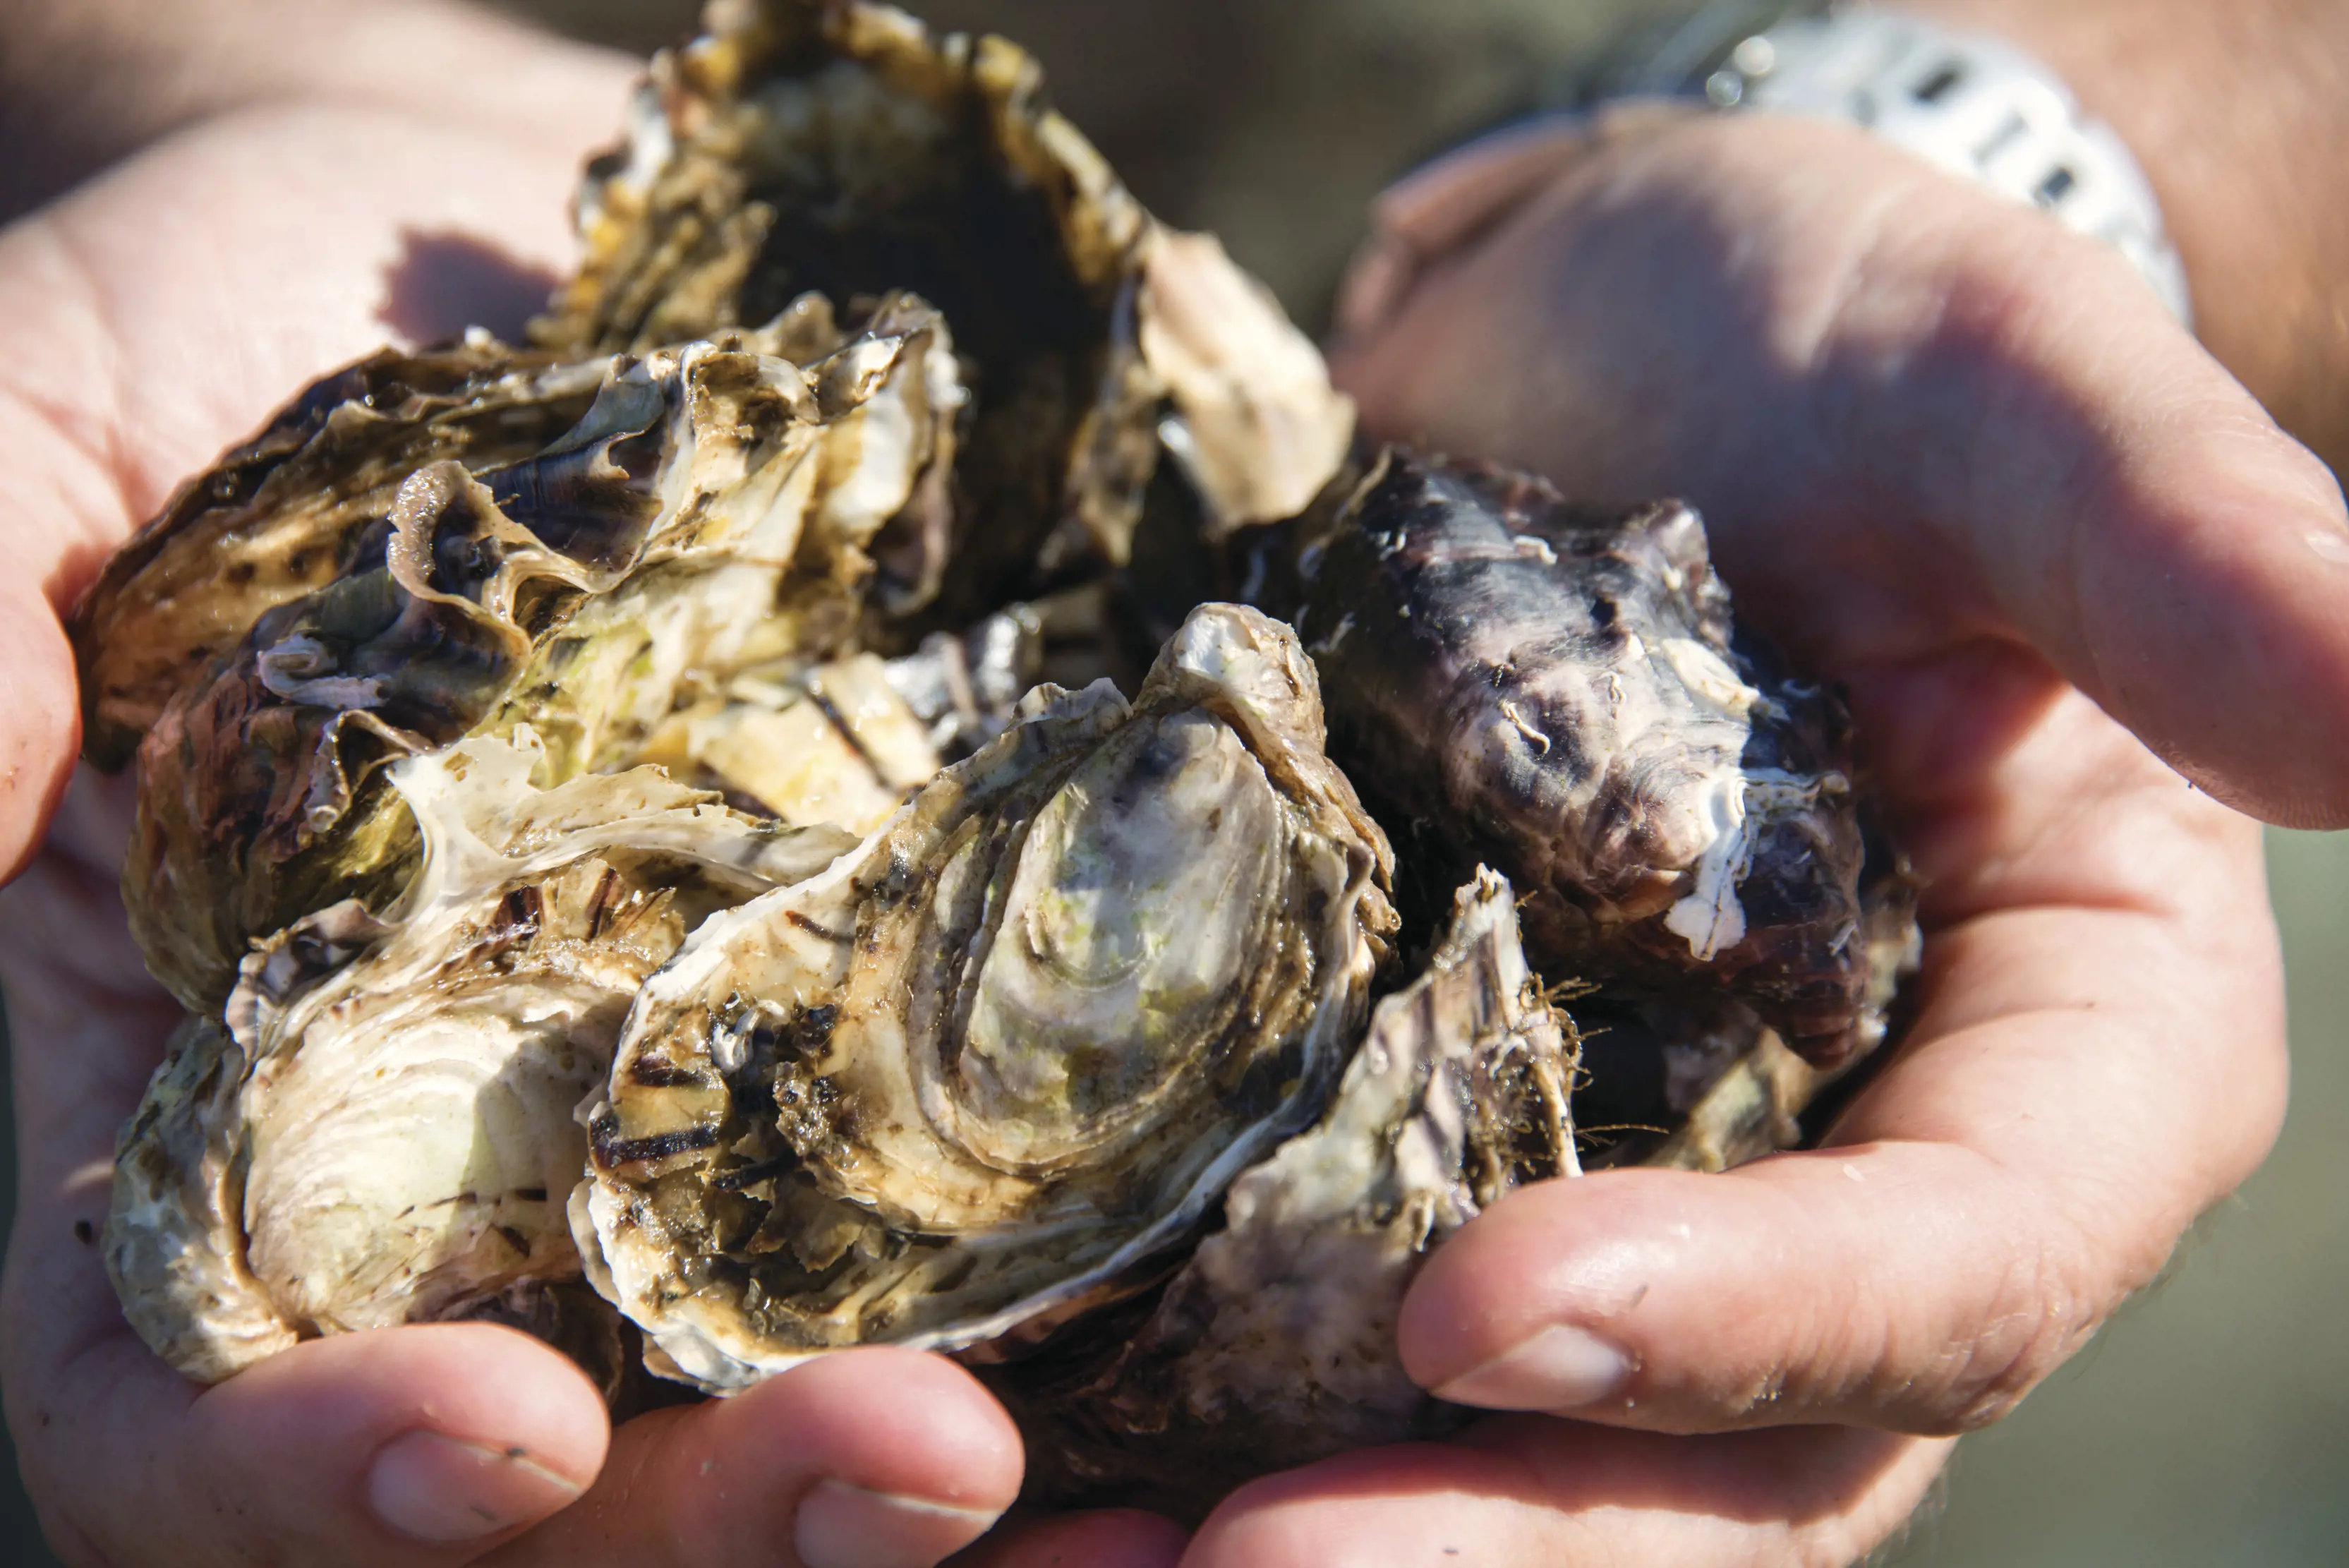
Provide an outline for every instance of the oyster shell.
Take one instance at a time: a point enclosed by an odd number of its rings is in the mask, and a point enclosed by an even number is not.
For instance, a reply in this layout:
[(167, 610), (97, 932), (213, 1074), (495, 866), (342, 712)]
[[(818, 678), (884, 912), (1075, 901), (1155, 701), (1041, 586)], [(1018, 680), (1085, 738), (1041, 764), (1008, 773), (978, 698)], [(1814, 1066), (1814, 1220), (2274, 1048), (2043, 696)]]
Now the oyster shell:
[(416, 833), (380, 771), (388, 760), (529, 724), (546, 745), (540, 783), (625, 765), (691, 682), (719, 680), (736, 668), (835, 645), (853, 632), (867, 561), (862, 546), (917, 495), (953, 417), (937, 387), (951, 351), (935, 312), (902, 300), (843, 348), (810, 366), (708, 342), (615, 367), (578, 426), (532, 459), (476, 475), (453, 460), (425, 465), (398, 483), (376, 556), (356, 560), (329, 586), (265, 613), (237, 649), (170, 701), (140, 745), (140, 811), (124, 879), (135, 932), (153, 971), (192, 1012), (218, 1008), (251, 941), (345, 897), (381, 909), (413, 871)]
[(540, 747), (527, 732), (402, 762), (388, 771), (424, 838), (423, 867), (409, 895), (388, 919), (345, 902), (299, 922), (247, 960), (224, 1019), (191, 1021), (122, 1137), (105, 1256), (133, 1326), (173, 1366), (212, 1383), (303, 1337), (455, 1315), (525, 1314), (510, 1293), (579, 1275), (563, 1206), (586, 1158), (574, 1108), (605, 1076), (613, 1044), (640, 985), (709, 914), (820, 870), (855, 842), (835, 829), (797, 830), (748, 819), (649, 769), (533, 789)]
[(913, 654), (888, 662), (885, 677), (927, 729), (932, 744), (949, 761), (961, 761), (1010, 728), (1019, 701), (1041, 677), (1046, 649), (1044, 617), (1036, 607), (1021, 605), (990, 616), (963, 634), (932, 633)]
[(745, 811), (802, 826), (833, 825), (862, 836), (888, 818), (913, 790), (931, 781), (943, 764), (928, 725), (901, 694), (884, 661), (868, 653), (802, 670), (749, 672), (730, 681), (723, 695), (672, 713), (638, 749), (637, 758), (718, 792)]
[(810, 290), (841, 299), (911, 287), (943, 308), (976, 369), (977, 410), (957, 472), (965, 504), (951, 540), (908, 527), (882, 541), (881, 604), (900, 616), (943, 599), (944, 620), (957, 625), (1058, 575), (1125, 562), (1158, 452), (1161, 425), (1220, 524), (1268, 521), (1298, 513), (1339, 469), (1352, 433), (1352, 406), (1331, 389), (1318, 352), (1211, 237), (1174, 234), (1153, 221), (1085, 139), (1046, 103), (1041, 71), (1028, 55), (998, 36), (932, 36), (902, 11), (857, 0), (718, 0), (700, 39), (659, 57), (630, 115), (626, 147), (595, 164), (578, 203), (585, 265), (533, 335), (567, 355), (650, 349), (760, 319)]
[(714, 1391), (732, 1390), (826, 1349), (873, 1340), (955, 1349), (1133, 1287), (1132, 1272), (1189, 1236), (1236, 1174), (1317, 1116), (1337, 1083), (1391, 931), (1388, 846), (1321, 753), (1322, 721), (1312, 671), (1288, 629), (1246, 608), (1209, 605), (1194, 615), (1130, 705), (1106, 684), (1072, 695), (1044, 688), (1019, 727), (947, 773), (831, 872), (711, 919), (644, 990), (615, 1059), (608, 1102), (587, 1112), (594, 1171), (573, 1207), (591, 1278), (647, 1333), (657, 1368)]
[(569, 360), (475, 336), (458, 347), (409, 355), (386, 349), (314, 383), (255, 435), (181, 487), (163, 511), (116, 553), (74, 609), (70, 623), (83, 701), (85, 755), (109, 773), (126, 765), (171, 699), (240, 643), (265, 612), (324, 588), (380, 549), (399, 486), (432, 462), (457, 462), (474, 473), (530, 459), (585, 417), (608, 371), (604, 359)]
[(1139, 1324), (1123, 1319), (1084, 1350), (1063, 1348), (985, 1374), (1018, 1416), (1028, 1441), (1031, 1495), (1062, 1502), (1105, 1495), (1189, 1514), (1247, 1480), (1359, 1446), (1441, 1436), (1470, 1414), (1431, 1398), (1402, 1372), (1393, 1337), (1402, 1298), (1424, 1254), (1485, 1208), (1526, 1182), (1578, 1174), (1568, 1100), (1577, 1066), (1576, 1043), (1525, 964), (1509, 884), (1485, 870), (1457, 894), (1452, 922), (1418, 980), (1381, 1003), (1322, 1121), (1234, 1180), (1225, 1199), (1226, 1228), (1204, 1239)]
[(1749, 1003), (1801, 1053), (1824, 1065), (1848, 1059), (1875, 1044), (1859, 888), (1866, 854), (1846, 713), (1829, 691), (1778, 674), (1752, 645), (1733, 641), (1727, 594), (1713, 573), (1696, 514), (1669, 502), (1626, 516), (1575, 510), (1542, 481), (1490, 469), (1451, 467), (1390, 452), (1333, 524), (1301, 553), (1298, 626), (1322, 673), (1337, 758), (1441, 860), (1489, 860), (1526, 890), (1528, 939), (1541, 969), (1557, 976), (1671, 992), (1707, 984)]

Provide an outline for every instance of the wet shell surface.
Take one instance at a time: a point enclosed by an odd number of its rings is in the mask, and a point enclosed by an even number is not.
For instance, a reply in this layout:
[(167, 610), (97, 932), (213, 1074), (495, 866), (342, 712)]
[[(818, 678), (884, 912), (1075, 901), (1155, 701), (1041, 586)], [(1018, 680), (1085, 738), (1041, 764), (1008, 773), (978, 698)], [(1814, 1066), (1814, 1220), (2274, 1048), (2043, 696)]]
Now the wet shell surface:
[(1485, 869), (1458, 893), (1449, 925), (1420, 976), (1379, 1004), (1334, 1099), (1319, 1123), (1236, 1179), (1225, 1199), (1225, 1228), (1205, 1239), (1123, 1339), (1094, 1341), (1092, 1353), (1005, 1364), (987, 1376), (1024, 1420), (1037, 1490), (1053, 1497), (1138, 1497), (1180, 1514), (1246, 1479), (1360, 1446), (1440, 1437), (1469, 1414), (1433, 1399), (1402, 1372), (1393, 1339), (1403, 1294), (1428, 1251), (1521, 1184), (1579, 1174), (1569, 1107), (1579, 1044), (1525, 964), (1510, 884)]
[(1415, 825), (1414, 835), (1468, 866), (1489, 859), (1526, 892), (1530, 941), (1547, 971), (1667, 992), (1713, 985), (1746, 1002), (1800, 1050), (1826, 1065), (1851, 1059), (1881, 1033), (1868, 1012), (1871, 955), (1861, 933), (1864, 835), (1855, 809), (1848, 719), (1822, 687), (1780, 675), (1762, 650), (1733, 639), (1728, 595), (1711, 568), (1702, 520), (1676, 503), (1614, 514), (1575, 508), (1538, 479), (1387, 452), (1330, 529), (1312, 535), (1301, 551), (1297, 624), (1324, 677), (1338, 755), (1384, 808)]

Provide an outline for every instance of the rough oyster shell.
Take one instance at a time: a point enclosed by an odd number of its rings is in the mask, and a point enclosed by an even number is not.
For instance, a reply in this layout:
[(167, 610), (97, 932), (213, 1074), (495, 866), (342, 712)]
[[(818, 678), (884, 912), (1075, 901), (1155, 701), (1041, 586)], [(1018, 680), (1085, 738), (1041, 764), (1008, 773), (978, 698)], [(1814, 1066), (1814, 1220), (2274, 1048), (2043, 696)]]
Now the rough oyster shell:
[(742, 817), (652, 769), (583, 779), (542, 793), (528, 784), (539, 749), (526, 731), (512, 743), (485, 740), (395, 765), (388, 774), (418, 821), (426, 849), (417, 885), (388, 920), (346, 902), (300, 922), (248, 960), (223, 1023), (191, 1019), (122, 1137), (105, 1256), (133, 1326), (173, 1366), (212, 1383), (303, 1337), (475, 1313), (490, 1303), (510, 1316), (512, 1289), (578, 1276), (564, 1207), (586, 1156), (574, 1108), (606, 1075), (612, 1047), (639, 986), (709, 914), (820, 870), (855, 842), (837, 830), (794, 830)]
[(1044, 617), (1036, 607), (1020, 605), (988, 617), (963, 634), (933, 633), (912, 654), (888, 662), (885, 676), (927, 727), (931, 742), (947, 761), (961, 761), (1011, 727), (1019, 702), (1041, 677), (1046, 649)]
[(1163, 408), (1167, 437), (1219, 524), (1268, 521), (1298, 513), (1339, 469), (1353, 431), (1351, 404), (1331, 389), (1319, 353), (1211, 237), (1173, 234), (1150, 218), (1081, 133), (1046, 104), (1040, 68), (1000, 37), (933, 36), (904, 12), (855, 0), (719, 0), (709, 9), (706, 36), (660, 57), (631, 115), (626, 147), (595, 165), (578, 204), (586, 263), (533, 336), (567, 354), (652, 348), (761, 318), (810, 289), (840, 299), (911, 287), (943, 308), (976, 368), (977, 410), (957, 473), (966, 504), (953, 539), (903, 528), (881, 543), (884, 607), (907, 614), (945, 595), (947, 623), (961, 623), (1051, 575), (1095, 562), (1123, 564), (1157, 458)]
[(1860, 929), (1864, 846), (1846, 714), (1831, 692), (1777, 675), (1751, 645), (1733, 644), (1727, 595), (1710, 568), (1702, 524), (1688, 508), (1667, 503), (1626, 516), (1576, 510), (1538, 479), (1387, 453), (1336, 522), (1303, 552), (1298, 626), (1320, 670), (1331, 716), (1333, 753), (1380, 805), (1413, 826), (1414, 842), (1459, 860), (1490, 860), (1526, 891), (1528, 942), (1546, 973), (1676, 992), (1710, 984), (1744, 1001), (1806, 1056), (1832, 1064), (1873, 1045), (1881, 1027), (1868, 1019), (1869, 951)]
[(711, 919), (644, 990), (614, 1063), (609, 1102), (588, 1112), (594, 1174), (573, 1205), (591, 1277), (656, 1343), (657, 1367), (716, 1392), (735, 1389), (828, 1348), (876, 1340), (946, 1349), (983, 1342), (1081, 1300), (1090, 1305), (1197, 1225), (1234, 1175), (1320, 1113), (1367, 1010), (1370, 981), (1392, 928), (1387, 844), (1321, 753), (1322, 722), (1312, 671), (1287, 628), (1238, 607), (1205, 607), (1193, 617), (1130, 706), (1105, 684), (1071, 696), (1047, 688), (1022, 725), (943, 776), (830, 873)]
[(579, 425), (533, 459), (476, 475), (453, 460), (423, 466), (398, 483), (376, 557), (353, 561), (328, 587), (271, 609), (209, 677), (172, 698), (140, 746), (140, 814), (125, 873), (126, 901), (150, 968), (193, 1012), (217, 1009), (250, 942), (345, 897), (382, 908), (414, 867), (415, 830), (380, 773), (388, 760), (528, 723), (546, 744), (540, 783), (625, 765), (691, 682), (717, 681), (743, 666), (834, 645), (854, 629), (868, 540), (916, 497), (952, 424), (951, 351), (935, 312), (901, 300), (845, 345), (808, 368), (739, 347), (697, 344), (616, 367)]
[(1248, 1479), (1354, 1447), (1440, 1436), (1469, 1414), (1432, 1399), (1402, 1372), (1393, 1337), (1402, 1298), (1425, 1253), (1520, 1184), (1578, 1173), (1568, 1104), (1578, 1049), (1525, 964), (1509, 884), (1483, 871), (1458, 893), (1451, 923), (1421, 977), (1381, 1002), (1322, 1121), (1234, 1180), (1225, 1200), (1226, 1228), (1204, 1239), (1139, 1324), (1123, 1316), (1087, 1350), (1064, 1347), (985, 1374), (1018, 1416), (1028, 1442), (1031, 1495), (1062, 1502), (1105, 1495), (1188, 1513)]
[(575, 425), (590, 408), (608, 369), (603, 359), (570, 361), (476, 336), (460, 346), (409, 355), (386, 349), (318, 381), (273, 418), (268, 426), (181, 488), (162, 512), (116, 553), (76, 607), (71, 621), (84, 711), (84, 754), (109, 772), (125, 765), (171, 699), (240, 643), (266, 611), (324, 588), (379, 548), (398, 488), (421, 467), (453, 460), (475, 473), (529, 459)]

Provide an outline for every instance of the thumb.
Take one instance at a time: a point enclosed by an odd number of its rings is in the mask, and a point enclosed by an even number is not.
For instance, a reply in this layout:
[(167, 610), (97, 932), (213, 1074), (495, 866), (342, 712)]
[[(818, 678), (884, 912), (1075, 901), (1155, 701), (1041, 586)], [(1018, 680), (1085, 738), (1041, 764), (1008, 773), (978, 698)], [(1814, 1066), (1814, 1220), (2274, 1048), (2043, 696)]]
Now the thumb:
[[(2292, 826), (2349, 825), (2349, 527), (2337, 482), (2171, 319), (2119, 256), (2027, 209), (2001, 202), (1847, 127), (1760, 115), (1563, 129), (1547, 168), (1518, 146), (1516, 182), (1469, 170), (1516, 201), (1426, 255), (1407, 289), (1386, 284), (1336, 362), (1378, 432), (1534, 468), (1594, 501), (1682, 494), (1701, 507), (1741, 607), (1827, 673), (1925, 658), (1981, 637), (2024, 639), (2185, 775), (2230, 804)], [(1396, 217), (1443, 207), (1422, 186)]]

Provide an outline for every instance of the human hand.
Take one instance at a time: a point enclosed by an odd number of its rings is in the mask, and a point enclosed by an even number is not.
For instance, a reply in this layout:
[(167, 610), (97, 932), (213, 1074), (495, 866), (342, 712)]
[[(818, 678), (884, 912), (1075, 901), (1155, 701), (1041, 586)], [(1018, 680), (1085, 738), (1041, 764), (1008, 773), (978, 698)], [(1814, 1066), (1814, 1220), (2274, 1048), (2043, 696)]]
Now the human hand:
[(1401, 1350), (1413, 1376), (1455, 1399), (1504, 1411), (1456, 1444), (1355, 1454), (1247, 1488), (1205, 1525), (1185, 1568), (1435, 1563), (1844, 1563), (1899, 1527), (1958, 1434), (2002, 1415), (2159, 1269), (2184, 1229), (2256, 1167), (2280, 1124), (2285, 1084), (2278, 963), (2254, 825), (2211, 797), (2302, 826), (2349, 822), (2349, 529), (2332, 475), (2275, 427), (2114, 254), (1830, 124), (1650, 110), (1473, 149), (1388, 197), (1381, 251), (1357, 277), (1338, 368), (1378, 433), (1543, 471), (1593, 501), (1682, 493), (1700, 505), (1739, 612), (1848, 691), (1869, 763), (1929, 888), (1919, 1014), (1897, 1054), (1841, 1114), (1820, 1147), (1713, 1177), (1628, 1169), (1526, 1190), (1496, 1207), (1433, 1256), (1404, 1308)]
[[(611, 1430), (595, 1390), (564, 1358), (521, 1334), (485, 1325), (436, 1325), (313, 1341), (208, 1391), (185, 1384), (125, 1325), (93, 1241), (106, 1216), (113, 1140), (157, 1061), (173, 1012), (129, 943), (116, 891), (128, 792), (85, 779), (67, 801), (45, 849), (0, 899), (0, 966), (13, 1032), (22, 1198), (0, 1299), (0, 1375), (25, 1475), (52, 1542), (69, 1563), (214, 1568), (261, 1562), (377, 1565), (508, 1563), (906, 1568), (934, 1563), (981, 1533), (1018, 1490), (1017, 1433), (975, 1381), (942, 1359), (885, 1349), (829, 1359), (732, 1401), (659, 1411)], [(634, 67), (502, 32), (443, 37), (450, 71), (484, 74), (506, 89), (495, 113), (411, 58), (382, 57), (377, 100), (281, 99), (222, 109), (0, 235), (0, 540), (11, 569), (0, 585), (0, 871), (17, 867), (67, 775), (75, 745), (73, 669), (57, 618), (110, 548), (160, 505), (171, 485), (258, 424), (295, 388), (389, 338), (417, 342), (479, 321), (511, 336), (572, 259), (564, 212), (582, 155), (611, 136)]]

